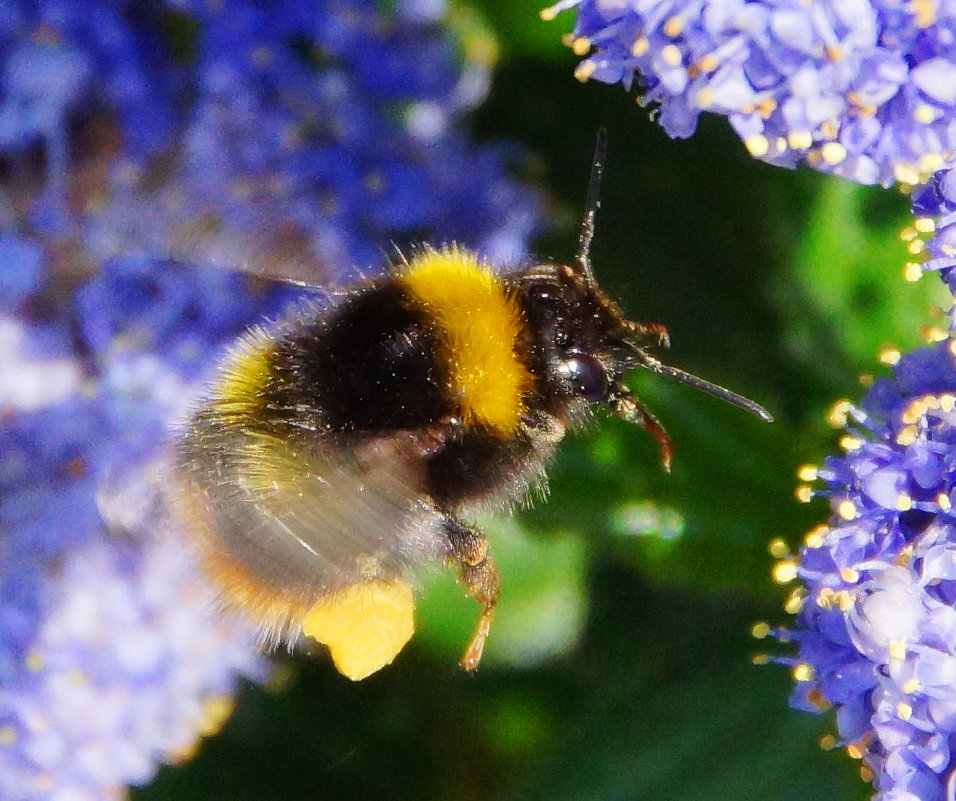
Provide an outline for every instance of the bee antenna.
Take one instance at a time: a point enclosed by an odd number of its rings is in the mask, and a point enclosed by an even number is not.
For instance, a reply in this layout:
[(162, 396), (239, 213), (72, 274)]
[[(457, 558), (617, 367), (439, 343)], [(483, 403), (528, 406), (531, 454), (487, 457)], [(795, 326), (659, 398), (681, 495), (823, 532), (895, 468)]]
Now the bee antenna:
[(773, 416), (759, 404), (728, 389), (669, 365), (663, 364), (639, 348), (634, 348), (640, 364), (658, 374), (670, 377), (754, 414), (767, 422), (773, 422)]
[(600, 207), (600, 191), (607, 151), (607, 130), (603, 127), (598, 129), (595, 148), (585, 203), (585, 210), (580, 229), (578, 248), (578, 252), (575, 258), (575, 263), (578, 269), (588, 282), (593, 282), (593, 276), (590, 259), (590, 247), (594, 233), (596, 213)]

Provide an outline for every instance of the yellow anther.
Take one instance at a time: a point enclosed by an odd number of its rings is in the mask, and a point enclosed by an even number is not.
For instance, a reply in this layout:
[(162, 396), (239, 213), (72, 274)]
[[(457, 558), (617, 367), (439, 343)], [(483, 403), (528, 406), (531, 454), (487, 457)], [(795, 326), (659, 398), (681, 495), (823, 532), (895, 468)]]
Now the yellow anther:
[(555, 6), (551, 6), (553, 7), (546, 8), (539, 11), (539, 16), (541, 20), (548, 22), (553, 21), (557, 16), (558, 12)]
[(755, 134), (748, 137), (743, 141), (745, 146), (752, 156), (759, 158), (764, 156), (770, 151), (770, 143), (766, 136), (762, 134)]
[(846, 751), (849, 756), (854, 759), (862, 759), (866, 752), (862, 743), (851, 743), (846, 747)]
[(922, 240), (918, 239), (912, 241), (908, 244), (906, 249), (909, 254), (914, 256), (922, 254), (926, 249), (926, 243)]
[(890, 643), (888, 647), (888, 653), (890, 658), (896, 660), (903, 660), (906, 658), (907, 650), (905, 641), (898, 640)]
[(782, 560), (775, 565), (772, 572), (773, 577), (776, 582), (783, 584), (791, 582), (797, 577), (798, 567), (797, 563), (792, 560)]
[(845, 520), (854, 520), (858, 515), (858, 511), (856, 505), (850, 499), (846, 499), (838, 503), (836, 510), (838, 516)]
[(714, 71), (719, 67), (720, 63), (716, 56), (712, 54), (707, 54), (698, 61), (696, 66), (701, 73), (710, 73)]
[(671, 67), (675, 67), (681, 64), (683, 59), (683, 56), (679, 48), (676, 45), (670, 44), (664, 46), (660, 52), (661, 57), (664, 63)]
[(901, 240), (905, 242), (911, 241), (920, 235), (914, 226), (906, 226), (901, 230), (899, 235)]
[(768, 544), (768, 553), (776, 559), (783, 559), (789, 556), (790, 551), (786, 542), (781, 538), (776, 538)]
[(783, 606), (784, 611), (793, 615), (798, 614), (804, 607), (806, 599), (806, 590), (803, 588), (794, 588), (784, 603)]
[(799, 467), (797, 471), (797, 476), (800, 481), (809, 482), (815, 481), (818, 477), (818, 469), (815, 465), (809, 464), (804, 464)]
[(905, 447), (911, 445), (917, 441), (919, 437), (918, 431), (914, 425), (907, 425), (899, 431), (896, 437), (897, 444)]
[(903, 721), (907, 721), (911, 718), (913, 711), (913, 707), (909, 703), (903, 702), (898, 702), (896, 709), (897, 716)]
[(931, 233), (935, 232), (936, 228), (934, 219), (930, 217), (922, 217), (916, 219), (913, 224), (917, 231), (921, 233)]
[(669, 37), (672, 38), (679, 36), (683, 32), (685, 25), (685, 20), (681, 17), (676, 15), (669, 18), (664, 24), (662, 29), (664, 34)]
[(795, 498), (802, 503), (809, 503), (814, 497), (813, 488), (807, 485), (799, 485), (794, 492)]
[(633, 56), (638, 57), (642, 56), (647, 53), (650, 47), (649, 40), (644, 36), (639, 36), (632, 45), (631, 52)]
[(846, 583), (853, 584), (859, 581), (860, 575), (858, 571), (853, 568), (847, 567), (842, 567), (839, 572), (841, 577)]
[(837, 591), (833, 596), (833, 605), (834, 605), (843, 612), (846, 612), (853, 608), (855, 601), (854, 595), (846, 590)]
[(908, 695), (912, 695), (921, 691), (921, 685), (918, 679), (914, 678), (910, 678), (901, 685), (901, 690)]
[(571, 48), (573, 53), (578, 56), (583, 56), (587, 55), (591, 48), (591, 42), (587, 37), (581, 36), (574, 39)]
[(819, 744), (821, 749), (827, 751), (831, 750), (835, 748), (837, 744), (836, 738), (832, 734), (828, 734), (821, 737)]
[(770, 634), (771, 628), (767, 622), (758, 622), (753, 625), (751, 631), (752, 636), (757, 639), (764, 639)]
[(813, 142), (812, 132), (807, 131), (789, 133), (787, 139), (790, 147), (795, 150), (807, 150), (812, 146)]
[(820, 149), (821, 156), (826, 163), (833, 166), (840, 164), (845, 160), (848, 154), (846, 147), (838, 142), (827, 142)]
[(32, 672), (38, 672), (43, 669), (45, 662), (43, 656), (36, 652), (32, 652), (26, 656), (25, 661), (26, 667)]
[(919, 166), (924, 175), (931, 175), (944, 167), (946, 163), (946, 159), (941, 154), (935, 153), (925, 153), (920, 158)]
[(908, 262), (904, 268), (904, 279), (909, 282), (913, 283), (921, 279), (923, 275), (923, 269), (921, 264), (917, 262)]
[(812, 681), (815, 677), (813, 666), (807, 663), (802, 663), (795, 666), (792, 671), (792, 676), (795, 681), (802, 682), (807, 682)]
[(888, 346), (879, 351), (878, 358), (881, 363), (892, 366), (897, 364), (901, 357), (901, 351), (897, 348), (893, 346)]
[(586, 83), (593, 75), (596, 70), (596, 66), (593, 62), (587, 61), (577, 65), (574, 71), (574, 77), (582, 83)]
[(815, 549), (822, 547), (825, 542), (825, 533), (829, 530), (825, 529), (823, 533), (817, 529), (812, 529), (805, 537), (803, 543), (806, 548)]
[(849, 452), (858, 450), (863, 446), (864, 441), (858, 437), (851, 435), (842, 436), (839, 441), (840, 447)]
[(897, 496), (896, 503), (896, 509), (903, 512), (911, 510), (913, 507), (913, 501), (912, 497), (905, 493), (901, 493)]
[(948, 330), (940, 326), (927, 325), (920, 327), (920, 335), (929, 343), (937, 343), (947, 340), (949, 336)]
[(913, 116), (918, 123), (925, 125), (931, 124), (936, 118), (936, 112), (934, 108), (927, 104), (921, 104), (914, 109)]
[(937, 495), (937, 504), (942, 511), (947, 511), (951, 510), (952, 506), (951, 502), (947, 494), (942, 492)]
[(914, 165), (906, 164), (899, 164), (894, 169), (894, 176), (897, 182), (905, 184), (914, 185), (920, 183), (920, 175), (918, 170)]
[(755, 654), (751, 659), (752, 664), (758, 666), (762, 666), (770, 664), (771, 660), (770, 656), (766, 654)]
[(847, 400), (840, 400), (833, 405), (827, 415), (828, 422), (832, 427), (839, 428), (844, 427), (847, 423), (849, 413), (852, 411), (852, 404)]

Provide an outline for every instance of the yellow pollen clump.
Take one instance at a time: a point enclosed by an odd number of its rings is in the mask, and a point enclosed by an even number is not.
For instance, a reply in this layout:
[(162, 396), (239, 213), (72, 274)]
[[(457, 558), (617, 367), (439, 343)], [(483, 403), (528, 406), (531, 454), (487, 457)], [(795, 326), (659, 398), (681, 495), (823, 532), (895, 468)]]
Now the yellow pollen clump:
[(781, 538), (776, 538), (768, 544), (768, 551), (770, 555), (777, 559), (781, 559), (786, 558), (789, 554), (789, 548), (786, 542)]
[(848, 416), (852, 409), (852, 404), (847, 400), (840, 400), (833, 405), (827, 415), (827, 420), (830, 425), (835, 428), (842, 428), (847, 424)]
[(926, 342), (931, 344), (941, 342), (946, 340), (950, 337), (947, 329), (939, 326), (925, 325), (920, 328), (919, 332)]
[(805, 588), (794, 588), (784, 603), (782, 608), (789, 614), (797, 614), (803, 609), (807, 597)]
[(920, 175), (918, 170), (914, 165), (906, 164), (898, 164), (894, 169), (894, 177), (896, 181), (903, 184), (914, 185), (920, 183)]
[(920, 28), (927, 28), (935, 24), (937, 17), (938, 4), (937, 0), (912, 0), (909, 4), (909, 9), (914, 15), (916, 25)]
[(914, 228), (921, 233), (932, 233), (936, 231), (935, 219), (928, 217), (922, 217), (916, 219), (913, 224)]
[(858, 515), (858, 510), (854, 503), (851, 500), (847, 499), (838, 503), (836, 511), (838, 516), (845, 520), (854, 520)]
[(591, 45), (590, 41), (587, 37), (581, 36), (574, 39), (571, 48), (573, 53), (578, 56), (584, 56), (590, 51)]
[(713, 103), (714, 97), (714, 91), (709, 87), (704, 87), (697, 95), (697, 102), (700, 108), (708, 108)]
[(841, 437), (839, 443), (842, 448), (847, 451), (852, 451), (859, 450), (865, 442), (858, 437), (851, 435), (846, 435)]
[(683, 56), (679, 48), (674, 45), (666, 45), (661, 49), (660, 54), (662, 59), (667, 66), (676, 67), (682, 63)]
[(822, 547), (825, 541), (824, 537), (824, 533), (822, 533), (816, 529), (814, 529), (807, 533), (803, 542), (804, 546), (811, 549), (816, 549)]
[(956, 395), (949, 393), (945, 393), (939, 396), (939, 408), (946, 413), (952, 413), (956, 407)]
[(196, 728), (198, 734), (203, 737), (209, 737), (218, 733), (231, 715), (235, 707), (235, 702), (231, 697), (224, 695), (216, 695), (204, 700), (202, 710), (202, 717)]
[(828, 120), (821, 124), (820, 127), (821, 138), (828, 140), (835, 140), (839, 132), (839, 121), (835, 120)]
[(859, 769), (859, 773), (861, 780), (865, 783), (870, 783), (874, 780), (875, 776), (872, 770), (869, 766), (865, 764), (861, 764)]
[(698, 70), (703, 73), (709, 73), (714, 71), (719, 67), (720, 63), (717, 57), (713, 54), (707, 54), (698, 61), (696, 65)]
[(845, 612), (849, 611), (855, 604), (855, 599), (852, 593), (846, 590), (842, 590), (835, 593), (833, 597), (833, 605), (842, 611)]
[(901, 685), (901, 689), (905, 694), (910, 695), (915, 694), (921, 691), (921, 685), (918, 679), (914, 678), (910, 678)]
[(927, 104), (921, 104), (914, 109), (913, 114), (914, 120), (921, 124), (926, 125), (930, 124), (936, 120), (936, 110), (931, 106)]
[(849, 756), (854, 759), (862, 759), (866, 752), (865, 747), (862, 743), (851, 743), (846, 747), (846, 751)]
[(923, 270), (922, 265), (916, 262), (909, 262), (905, 265), (904, 272), (904, 279), (908, 282), (914, 283), (922, 278), (923, 274)]
[(834, 61), (842, 60), (844, 53), (842, 48), (837, 45), (830, 45), (826, 47), (826, 54), (829, 60)]
[(787, 139), (791, 148), (795, 150), (807, 150), (812, 146), (813, 142), (812, 132), (807, 131), (789, 133)]
[(558, 12), (557, 8), (553, 6), (553, 7), (546, 8), (539, 11), (539, 16), (541, 20), (548, 22), (553, 21), (557, 16)]
[(754, 624), (751, 630), (751, 636), (757, 639), (764, 639), (771, 633), (771, 629), (768, 623), (764, 622), (759, 622)]
[(926, 243), (922, 240), (917, 239), (908, 244), (906, 250), (910, 255), (917, 256), (923, 253), (926, 249)]
[(809, 464), (804, 464), (799, 467), (797, 471), (797, 476), (801, 481), (808, 482), (815, 481), (818, 477), (818, 469), (815, 465)]
[(676, 15), (669, 18), (665, 23), (663, 27), (663, 33), (667, 36), (672, 38), (678, 36), (683, 32), (685, 25), (685, 20), (681, 17)]
[(956, 356), (956, 339), (950, 342), (949, 347), (949, 348), (951, 355)]
[(846, 158), (848, 154), (846, 147), (838, 142), (827, 142), (820, 149), (821, 156), (826, 163), (830, 165), (837, 165), (843, 162)]
[(896, 347), (892, 346), (888, 346), (879, 351), (878, 358), (881, 363), (892, 366), (897, 364), (901, 357), (901, 351)]
[(800, 682), (808, 682), (814, 680), (815, 674), (812, 664), (802, 663), (795, 666), (792, 671), (793, 680)]
[(774, 566), (772, 574), (775, 581), (782, 584), (788, 583), (794, 580), (797, 576), (798, 567), (797, 563), (792, 560), (782, 560)]
[(821, 737), (819, 744), (821, 749), (826, 751), (833, 750), (837, 744), (836, 738), (832, 734), (828, 734)]
[(901, 493), (897, 496), (896, 503), (896, 509), (899, 511), (910, 511), (913, 507), (913, 501), (912, 497), (905, 493)]
[(752, 156), (759, 158), (764, 156), (770, 151), (770, 143), (766, 136), (762, 134), (755, 134), (748, 137), (743, 141), (745, 146)]
[(906, 658), (907, 650), (906, 645), (904, 641), (892, 641), (888, 647), (888, 653), (890, 658), (896, 660), (903, 660)]
[(38, 672), (43, 669), (45, 662), (43, 656), (35, 652), (34, 652), (27, 655), (25, 659), (26, 668), (32, 672)]
[(823, 609), (832, 609), (835, 595), (834, 589), (827, 587), (822, 587), (819, 592), (816, 599), (816, 605)]
[(583, 62), (576, 67), (573, 74), (577, 80), (583, 83), (587, 82), (592, 76), (596, 70), (596, 65), (591, 62)]
[(753, 665), (758, 666), (764, 666), (770, 664), (771, 660), (770, 656), (766, 654), (757, 654), (752, 657), (751, 661)]
[(796, 499), (802, 503), (809, 503), (813, 498), (813, 488), (807, 485), (802, 485), (797, 487), (794, 493)]
[(897, 716), (903, 721), (907, 721), (911, 718), (913, 711), (913, 706), (905, 702), (898, 702), (896, 709)]
[(906, 226), (901, 230), (899, 235), (901, 240), (908, 242), (916, 239), (919, 235), (919, 233), (914, 226)]
[(942, 511), (949, 511), (952, 507), (951, 501), (946, 493), (941, 492), (937, 497), (937, 503)]
[(860, 576), (858, 571), (849, 567), (842, 567), (839, 572), (842, 579), (846, 582), (852, 584), (859, 581)]
[(650, 47), (649, 39), (642, 35), (635, 39), (634, 43), (631, 48), (632, 55), (636, 57), (640, 57), (647, 53)]
[(321, 599), (309, 610), (303, 621), (303, 632), (328, 647), (335, 666), (344, 676), (355, 681), (361, 680), (392, 662), (414, 633), (414, 598), (411, 586), (405, 581), (388, 581), (379, 579), (350, 586), (330, 597)]
[(915, 443), (919, 437), (916, 427), (912, 425), (909, 425), (900, 430), (896, 437), (896, 443), (904, 447)]
[(925, 153), (920, 158), (920, 170), (925, 174), (931, 174), (941, 169), (945, 166), (946, 161), (942, 155), (937, 153)]

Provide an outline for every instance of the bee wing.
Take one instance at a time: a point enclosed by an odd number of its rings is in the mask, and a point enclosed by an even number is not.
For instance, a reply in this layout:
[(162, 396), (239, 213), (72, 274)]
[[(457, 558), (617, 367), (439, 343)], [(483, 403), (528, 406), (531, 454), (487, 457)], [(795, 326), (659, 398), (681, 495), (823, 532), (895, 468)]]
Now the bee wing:
[(421, 446), (414, 435), (373, 438), (356, 447), (334, 449), (320, 438), (310, 443), (245, 432), (226, 434), (211, 444), (209, 433), (194, 428), (182, 441), (178, 460), (179, 510), (188, 533), (193, 534), (208, 573), (220, 586), (227, 602), (243, 607), (265, 624), (274, 638), (286, 635), (318, 599), (343, 587), (377, 578), (396, 578), (445, 554), (439, 513), (424, 501)]

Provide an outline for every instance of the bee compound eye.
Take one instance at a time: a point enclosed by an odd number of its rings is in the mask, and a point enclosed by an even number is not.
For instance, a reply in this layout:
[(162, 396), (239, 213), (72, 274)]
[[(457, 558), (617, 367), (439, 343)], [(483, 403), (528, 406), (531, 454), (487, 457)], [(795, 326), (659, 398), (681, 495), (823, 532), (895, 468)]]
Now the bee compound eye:
[(607, 396), (609, 385), (608, 379), (604, 366), (596, 358), (583, 354), (579, 354), (570, 357), (560, 363), (558, 367), (558, 373), (570, 387), (572, 393), (590, 402), (596, 402), (604, 400)]

